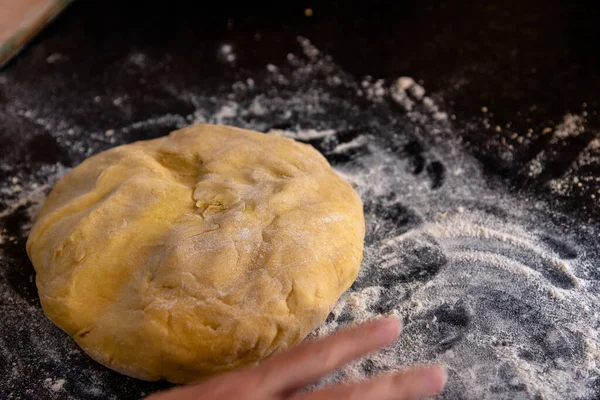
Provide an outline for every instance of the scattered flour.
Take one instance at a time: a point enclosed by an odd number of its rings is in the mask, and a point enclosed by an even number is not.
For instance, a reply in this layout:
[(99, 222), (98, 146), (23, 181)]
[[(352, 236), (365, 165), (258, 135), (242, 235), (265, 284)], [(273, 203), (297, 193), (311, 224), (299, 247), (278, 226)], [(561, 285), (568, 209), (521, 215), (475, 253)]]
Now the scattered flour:
[(553, 137), (552, 142), (555, 143), (562, 139), (569, 137), (577, 136), (584, 131), (583, 120), (582, 116), (575, 115), (568, 113), (563, 117), (563, 121), (556, 127), (553, 133)]
[(363, 135), (364, 136), (359, 136), (355, 138), (348, 142), (342, 143), (335, 146), (331, 153), (343, 153), (347, 151), (352, 149), (359, 148), (368, 144), (369, 142), (368, 137)]
[(54, 380), (50, 378), (45, 378), (44, 382), (47, 387), (54, 392), (57, 392), (62, 390), (64, 385), (65, 385), (66, 381), (65, 379), (58, 379)]
[(235, 62), (237, 58), (237, 56), (235, 53), (232, 45), (228, 43), (227, 43), (220, 46), (217, 57), (223, 61), (230, 64)]
[[(502, 188), (492, 187), (486, 180), (479, 164), (465, 152), (443, 107), (443, 94), (427, 94), (423, 84), (404, 76), (391, 83), (366, 77), (357, 82), (305, 38), (298, 38), (302, 55), (289, 54), (285, 65), (266, 65), (266, 77), (241, 76), (224, 87), (224, 97), (196, 90), (176, 90), (175, 97), (194, 108), (189, 114), (166, 113), (117, 127), (113, 125), (90, 133), (85, 126), (68, 125), (60, 117), (66, 111), (40, 108), (22, 111), (23, 117), (49, 131), (81, 158), (155, 128), (174, 129), (196, 122), (224, 123), (307, 141), (330, 159), (335, 169), (356, 188), (364, 202), (367, 232), (363, 267), (355, 284), (337, 303), (327, 321), (314, 332), (315, 337), (327, 335), (347, 324), (390, 313), (400, 316), (405, 328), (397, 344), (332, 374), (319, 384), (363, 379), (380, 372), (420, 362), (443, 362), (451, 371), (447, 390), (439, 398), (592, 399), (598, 394), (596, 384), (600, 371), (600, 320), (596, 305), (600, 302), (598, 226), (562, 223), (566, 218), (539, 199), (508, 193)], [(28, 305), (6, 282), (0, 281), (0, 300), (13, 306), (2, 312), (9, 324), (21, 319), (25, 309), (33, 329), (21, 335), (37, 345), (27, 349), (46, 376), (57, 373), (64, 378), (41, 380), (48, 393), (77, 390), (84, 396), (116, 397), (121, 385), (111, 385), (115, 378), (93, 363), (70, 342), (56, 340), (60, 337), (36, 305)], [(14, 271), (25, 262), (3, 249), (14, 240), (23, 245), (32, 221), (51, 187), (68, 169), (56, 162), (27, 177), (16, 173), (6, 182), (0, 182), (0, 193), (6, 206), (0, 213), (0, 223), (21, 211), (24, 215), (16, 231), (0, 230), (0, 272)], [(581, 120), (571, 114), (552, 133), (558, 141), (581, 133)], [(0, 385), (0, 391), (21, 385), (23, 370), (15, 367)], [(233, 45), (223, 44), (216, 52), (227, 62), (236, 61)], [(124, 60), (141, 68), (149, 63), (145, 54), (133, 53)], [(7, 360), (21, 360), (1, 338), (0, 351)], [(591, 162), (600, 145), (592, 141), (585, 150), (591, 157), (578, 159), (577, 163)], [(527, 167), (531, 176), (538, 175), (546, 160), (541, 158)], [(123, 107), (128, 98), (124, 94), (112, 96), (112, 106)], [(132, 380), (136, 395), (150, 385)], [(576, 185), (584, 179), (574, 173), (568, 185)], [(335, 90), (346, 89), (354, 95), (336, 97)], [(82, 367), (92, 383), (80, 384)], [(367, 98), (373, 106), (367, 109), (357, 106)], [(10, 172), (10, 165), (0, 166)]]
[(303, 140), (305, 141), (317, 139), (323, 139), (331, 136), (336, 134), (336, 131), (331, 129), (322, 130), (306, 129), (308, 130), (290, 131), (278, 130), (274, 129), (276, 130), (271, 130), (267, 133), (274, 134), (289, 137), (298, 140)]

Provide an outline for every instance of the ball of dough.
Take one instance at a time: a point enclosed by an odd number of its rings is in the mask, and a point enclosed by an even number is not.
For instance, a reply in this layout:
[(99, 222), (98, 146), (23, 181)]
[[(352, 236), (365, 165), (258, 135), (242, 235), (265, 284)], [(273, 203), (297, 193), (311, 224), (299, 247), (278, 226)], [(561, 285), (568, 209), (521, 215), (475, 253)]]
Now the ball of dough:
[(313, 148), (286, 138), (217, 125), (198, 125), (179, 130), (166, 137), (120, 146), (93, 156), (64, 176), (49, 195), (29, 236), (26, 249), (37, 273), (36, 281), (43, 309), (49, 318), (72, 337), (93, 359), (121, 373), (147, 380), (165, 379), (177, 383), (191, 382), (207, 375), (251, 365), (300, 341), (324, 320), (337, 299), (355, 281), (362, 258), (364, 223), (362, 204), (356, 192), (332, 170), (325, 158)]

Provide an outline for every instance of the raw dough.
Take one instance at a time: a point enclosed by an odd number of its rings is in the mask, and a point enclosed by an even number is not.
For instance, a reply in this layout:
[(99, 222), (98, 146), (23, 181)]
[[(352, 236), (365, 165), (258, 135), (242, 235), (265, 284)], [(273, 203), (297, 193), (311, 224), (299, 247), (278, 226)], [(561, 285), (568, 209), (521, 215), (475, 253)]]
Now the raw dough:
[(362, 203), (354, 190), (333, 171), (325, 159), (313, 148), (289, 139), (225, 126), (197, 125), (173, 132), (167, 137), (117, 147), (89, 158), (58, 182), (46, 201), (27, 241), (27, 251), (37, 272), (36, 282), (43, 308), (48, 317), (69, 334), (95, 360), (121, 373), (148, 380), (166, 379), (178, 383), (190, 382), (209, 374), (251, 365), (275, 352), (299, 342), (326, 318), (331, 307), (357, 276), (362, 257), (364, 226)]

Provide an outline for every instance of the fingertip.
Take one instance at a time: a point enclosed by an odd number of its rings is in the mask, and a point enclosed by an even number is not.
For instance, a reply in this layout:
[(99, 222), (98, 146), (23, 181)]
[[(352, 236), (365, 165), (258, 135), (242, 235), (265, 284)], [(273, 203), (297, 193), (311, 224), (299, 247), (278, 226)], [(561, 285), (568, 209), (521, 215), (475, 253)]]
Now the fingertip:
[(377, 329), (378, 334), (381, 339), (382, 343), (390, 344), (396, 341), (399, 336), (401, 329), (401, 324), (399, 318), (395, 315), (391, 315), (379, 321), (380, 326)]
[(396, 329), (395, 331), (396, 333), (396, 337), (398, 337), (401, 332), (403, 327), (402, 324), (400, 317), (396, 314), (390, 314), (385, 318), (391, 323), (393, 322)]
[(425, 395), (431, 396), (437, 394), (442, 391), (445, 386), (447, 382), (448, 377), (447, 370), (444, 365), (434, 365), (427, 367), (423, 368), (421, 372), (422, 389)]
[(397, 314), (390, 313), (390, 314), (385, 315), (383, 319), (386, 320), (393, 321), (397, 324), (400, 329), (402, 325), (400, 318)]
[(448, 378), (448, 372), (446, 367), (442, 365), (437, 365), (437, 367), (439, 371), (440, 376), (441, 388), (442, 389), (444, 388), (447, 382)]

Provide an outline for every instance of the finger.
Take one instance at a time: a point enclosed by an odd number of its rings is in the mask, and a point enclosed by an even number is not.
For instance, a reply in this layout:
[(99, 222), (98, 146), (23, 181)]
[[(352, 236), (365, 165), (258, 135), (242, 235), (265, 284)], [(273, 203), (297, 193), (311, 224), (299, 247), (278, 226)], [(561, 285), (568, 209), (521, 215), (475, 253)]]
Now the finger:
[(190, 400), (213, 399), (237, 399), (242, 398), (247, 399), (264, 398), (260, 387), (260, 383), (255, 376), (246, 371), (240, 371), (209, 378), (199, 383), (180, 386), (154, 394), (143, 400)]
[(394, 342), (398, 337), (400, 330), (400, 323), (396, 317), (375, 320), (352, 328), (343, 330), (324, 339), (306, 342), (286, 352), (281, 353), (268, 359), (260, 366), (256, 372), (263, 375), (265, 384), (275, 391), (286, 391), (307, 385), (326, 375), (341, 366), (364, 355)]
[(338, 385), (308, 394), (297, 399), (300, 400), (331, 400), (335, 399), (354, 400), (415, 400), (437, 395), (443, 388), (447, 380), (447, 374), (445, 368), (441, 366), (416, 368), (395, 374), (382, 376), (369, 381), (343, 385)]
[(197, 400), (198, 396), (198, 390), (197, 386), (189, 387), (185, 386), (177, 387), (152, 394), (146, 397), (142, 400)]

